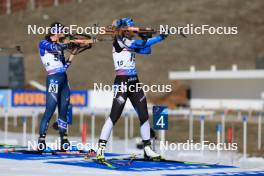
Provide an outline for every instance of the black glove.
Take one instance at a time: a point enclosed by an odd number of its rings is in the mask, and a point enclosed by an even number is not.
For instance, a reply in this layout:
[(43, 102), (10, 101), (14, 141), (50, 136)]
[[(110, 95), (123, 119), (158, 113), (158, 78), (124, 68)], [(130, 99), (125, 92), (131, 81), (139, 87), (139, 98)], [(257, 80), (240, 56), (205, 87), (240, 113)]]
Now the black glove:
[(149, 40), (147, 39), (152, 38), (152, 34), (150, 33), (139, 33), (138, 36), (141, 37), (142, 40)]
[(162, 39), (163, 40), (168, 37), (169, 34), (162, 33), (161, 35), (160, 33), (160, 36)]

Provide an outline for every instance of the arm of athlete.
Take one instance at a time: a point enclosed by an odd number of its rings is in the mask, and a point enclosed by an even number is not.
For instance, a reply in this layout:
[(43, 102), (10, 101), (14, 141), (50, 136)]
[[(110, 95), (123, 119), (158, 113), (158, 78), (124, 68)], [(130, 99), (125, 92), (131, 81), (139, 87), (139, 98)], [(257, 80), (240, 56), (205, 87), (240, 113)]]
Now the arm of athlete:
[(151, 47), (144, 47), (146, 48), (135, 49), (135, 52), (139, 54), (143, 54), (148, 55), (146, 54), (151, 54)]
[(64, 66), (67, 70), (70, 66), (75, 56), (75, 54), (77, 50), (78, 49), (74, 49), (67, 60), (66, 61), (64, 65)]
[(147, 40), (130, 40), (126, 38), (121, 39), (119, 43), (120, 46), (128, 47), (127, 48), (135, 50), (136, 53), (141, 54), (151, 54), (151, 46), (155, 44), (160, 42), (166, 38), (168, 36), (162, 35), (158, 35), (160, 36), (153, 37)]
[(147, 47), (150, 47), (155, 44), (160, 42), (166, 38), (164, 35), (159, 35), (154, 37), (147, 39), (149, 40), (130, 40), (126, 38), (123, 38), (122, 41), (124, 45), (131, 49), (139, 49)]
[(44, 49), (48, 51), (55, 52), (59, 52), (57, 51), (63, 50), (67, 48), (67, 46), (68, 45), (64, 44), (59, 43), (61, 44), (55, 44), (51, 42), (49, 42), (46, 40), (42, 40), (39, 45), (39, 48)]

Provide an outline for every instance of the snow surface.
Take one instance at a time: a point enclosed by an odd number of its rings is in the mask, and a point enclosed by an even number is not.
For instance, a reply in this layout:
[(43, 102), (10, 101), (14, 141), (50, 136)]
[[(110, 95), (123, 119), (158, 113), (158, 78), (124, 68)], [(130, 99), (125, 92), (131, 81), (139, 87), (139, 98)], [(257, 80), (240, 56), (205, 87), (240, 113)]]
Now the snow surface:
[[(234, 152), (221, 152), (220, 157), (217, 157), (217, 152), (211, 151), (206, 151), (202, 152), (198, 151), (165, 151), (164, 156), (167, 159), (179, 160), (184, 161), (217, 164), (232, 166), (235, 168), (198, 169), (167, 170), (137, 172), (112, 170), (108, 170), (96, 168), (75, 166), (73, 165), (55, 164), (51, 163), (61, 161), (66, 162), (77, 163), (84, 160), (82, 157), (70, 158), (38, 160), (17, 160), (0, 158), (0, 176), (91, 176), (89, 175), (104, 176), (109, 175), (113, 176), (117, 175), (128, 176), (155, 176), (157, 175), (168, 176), (189, 174), (192, 175), (213, 175), (217, 173), (224, 175), (231, 172), (235, 175), (243, 175), (255, 174), (264, 175), (264, 158), (243, 158), (242, 155)], [(126, 145), (123, 139), (114, 139), (113, 146), (107, 152), (133, 154), (141, 154), (143, 151), (136, 149), (136, 139), (130, 139)], [(17, 144), (23, 144), (23, 139), (22, 134), (10, 133), (8, 135), (8, 140), (4, 141), (4, 133), (0, 131), (0, 143)], [(27, 140), (32, 140), (37, 138), (28, 134), (27, 136)], [(56, 136), (49, 136), (47, 140), (51, 141), (57, 138)], [(80, 138), (69, 138), (72, 140), (80, 141)], [(125, 146), (129, 146), (126, 149)]]

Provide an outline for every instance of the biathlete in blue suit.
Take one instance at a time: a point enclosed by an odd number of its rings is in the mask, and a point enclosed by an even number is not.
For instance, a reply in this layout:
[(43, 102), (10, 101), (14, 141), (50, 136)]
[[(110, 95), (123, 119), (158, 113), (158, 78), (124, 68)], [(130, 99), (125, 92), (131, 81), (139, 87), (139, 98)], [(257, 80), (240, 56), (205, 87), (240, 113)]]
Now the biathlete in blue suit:
[(64, 50), (68, 48), (68, 44), (60, 43), (60, 38), (64, 37), (63, 30), (64, 26), (60, 23), (56, 22), (51, 25), (50, 31), (48, 35), (46, 35), (45, 39), (41, 40), (39, 44), (39, 51), (42, 63), (45, 68), (47, 72), (46, 87), (46, 107), (45, 112), (40, 123), (39, 130), (39, 135), (38, 144), (40, 152), (46, 148), (45, 139), (50, 120), (56, 109), (58, 106), (58, 119), (57, 123), (61, 141), (61, 149), (63, 149), (70, 145), (67, 136), (67, 113), (70, 100), (70, 89), (66, 71), (69, 67), (74, 57), (74, 54), (71, 54), (68, 59), (65, 59), (64, 54)]
[[(147, 158), (160, 158), (160, 155), (152, 150), (151, 146), (150, 135), (150, 128), (146, 97), (142, 89), (143, 88), (137, 88), (140, 82), (139, 81), (135, 64), (135, 54), (151, 54), (151, 46), (160, 42), (164, 40), (168, 35), (163, 34), (153, 37), (142, 39), (143, 40), (134, 39), (134, 35), (128, 31), (114, 38), (112, 54), (115, 68), (116, 75), (114, 83), (115, 88), (113, 102), (111, 110), (110, 117), (106, 121), (102, 129), (98, 145), (97, 155), (97, 159), (104, 160), (104, 153), (106, 145), (111, 133), (113, 127), (116, 123), (120, 117), (126, 102), (127, 98), (129, 98), (134, 108), (137, 112), (140, 122), (140, 131), (144, 146), (144, 156)], [(117, 27), (134, 26), (134, 21), (130, 18), (124, 18), (119, 20), (114, 21), (113, 25)]]

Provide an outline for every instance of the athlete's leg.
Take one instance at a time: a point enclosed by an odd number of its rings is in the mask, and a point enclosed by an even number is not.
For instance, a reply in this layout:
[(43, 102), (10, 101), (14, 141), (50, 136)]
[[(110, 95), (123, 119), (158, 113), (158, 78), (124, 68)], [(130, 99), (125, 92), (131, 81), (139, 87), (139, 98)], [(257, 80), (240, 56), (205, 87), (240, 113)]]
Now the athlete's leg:
[[(100, 137), (99, 142), (98, 141), (99, 147), (97, 153), (97, 155), (103, 156), (103, 154), (107, 141), (109, 138), (113, 127), (116, 123), (120, 117), (126, 102), (127, 96), (127, 91), (119, 89), (121, 87), (119, 87), (114, 90), (114, 96), (111, 111), (110, 116), (106, 121), (102, 129)], [(115, 85), (120, 85), (126, 81), (125, 78), (116, 77), (115, 81)]]
[(67, 117), (68, 108), (70, 100), (70, 90), (67, 79), (66, 74), (64, 79), (65, 79), (62, 84), (61, 87), (62, 85), (60, 92), (60, 103), (58, 120), (58, 124), (59, 132), (61, 140), (61, 144), (62, 150), (66, 150), (70, 144), (68, 140), (67, 132), (67, 128), (68, 124)]
[(50, 79), (48, 76), (46, 84), (47, 89), (46, 92), (46, 106), (44, 114), (40, 123), (40, 125), (39, 132), (40, 136), (46, 136), (46, 134), (48, 127), (49, 122), (56, 108), (58, 99), (58, 93), (50, 91), (49, 86), (50, 88)]
[(144, 141), (149, 141), (150, 139), (150, 130), (149, 117), (147, 105), (146, 97), (142, 89), (138, 90), (134, 90), (134, 91), (129, 93), (129, 98), (132, 104), (138, 115), (140, 122), (140, 133), (143, 140)]
[(59, 133), (63, 135), (64, 134), (66, 133), (67, 129), (67, 116), (68, 108), (70, 100), (70, 90), (67, 81), (65, 81), (62, 86), (61, 88), (60, 97), (60, 102), (59, 112), (58, 121)]
[(46, 91), (46, 106), (45, 111), (40, 123), (39, 130), (39, 137), (38, 141), (39, 145), (39, 150), (44, 150), (46, 146), (45, 139), (49, 123), (50, 120), (52, 116), (53, 115), (57, 105), (58, 97), (58, 91), (53, 91), (49, 88), (52, 86), (50, 81), (53, 77), (52, 76), (48, 76), (46, 83), (47, 90)]
[[(144, 146), (144, 157), (147, 158), (160, 158), (160, 155), (152, 150), (151, 146), (150, 135), (150, 128), (149, 117), (148, 113), (146, 97), (142, 88), (138, 90), (137, 88), (131, 92), (130, 91), (128, 96), (133, 106), (137, 112), (140, 122), (140, 131)], [(135, 84), (139, 82), (137, 79), (133, 84), (135, 85)]]

